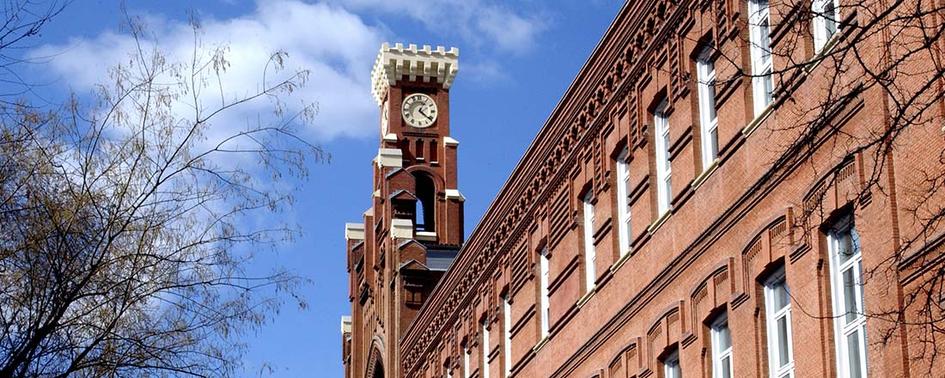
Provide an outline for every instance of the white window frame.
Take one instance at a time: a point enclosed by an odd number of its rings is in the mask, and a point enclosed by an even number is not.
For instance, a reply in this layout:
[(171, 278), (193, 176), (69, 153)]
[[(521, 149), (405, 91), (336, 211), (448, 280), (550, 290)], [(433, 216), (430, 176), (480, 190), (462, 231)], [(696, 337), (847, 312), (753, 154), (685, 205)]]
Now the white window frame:
[(680, 378), (682, 377), (678, 351), (674, 351), (665, 357), (663, 361), (663, 378)]
[[(714, 378), (723, 378), (723, 368), (727, 366), (730, 378), (734, 375), (733, 355), (733, 345), (731, 335), (731, 331), (728, 325), (728, 319), (727, 314), (721, 314), (712, 324), (710, 328), (712, 351), (712, 369)], [(721, 345), (723, 331), (728, 333), (729, 345), (723, 349)], [(727, 357), (727, 364), (724, 362)]]
[(586, 291), (589, 292), (594, 288), (596, 279), (596, 250), (594, 244), (594, 230), (593, 232), (595, 218), (593, 200), (593, 189), (589, 189), (582, 199), (583, 209), (583, 226), (585, 263)]
[[(780, 268), (769, 277), (764, 284), (765, 300), (767, 341), (769, 368), (769, 377), (774, 378), (794, 378), (793, 334), (790, 295), (790, 290), (787, 284), (784, 268)], [(779, 337), (778, 322), (784, 320), (787, 338), (784, 345), (786, 349), (787, 363), (779, 366), (782, 347)], [(788, 302), (783, 308), (777, 308), (776, 295), (778, 287), (783, 287), (788, 296)]]
[(482, 337), (481, 344), (481, 362), (482, 370), (479, 377), (485, 378), (489, 378), (489, 359), (490, 349), (489, 338), (490, 336), (489, 323), (488, 319), (484, 319), (481, 324), (481, 333)]
[(671, 163), (669, 157), (669, 122), (666, 113), (668, 104), (665, 99), (654, 111), (654, 127), (655, 131), (654, 140), (657, 181), (657, 208), (660, 216), (669, 211), (671, 199)]
[(511, 356), (512, 341), (511, 336), (511, 329), (512, 325), (511, 318), (511, 307), (509, 295), (507, 292), (503, 297), (503, 334), (504, 338), (503, 353), (505, 376), (507, 377), (511, 376), (512, 365)]
[[(813, 0), (811, 9), (813, 16), (812, 24), (814, 41), (815, 53), (820, 53), (829, 42), (831, 38), (840, 31), (839, 0)], [(832, 6), (833, 10), (832, 14), (827, 14), (831, 10), (827, 10), (828, 6)], [(829, 33), (828, 26), (833, 25), (833, 31)]]
[(702, 164), (703, 171), (708, 170), (718, 156), (718, 120), (716, 108), (716, 95), (715, 90), (716, 72), (711, 54), (713, 49), (707, 46), (703, 48), (696, 60), (698, 96), (699, 105)]
[(751, 47), (750, 52), (752, 63), (752, 77), (754, 113), (756, 117), (760, 116), (772, 101), (773, 80), (772, 76), (773, 68), (770, 34), (770, 12), (768, 0), (748, 0), (749, 18), (749, 29)]
[(631, 210), (629, 207), (629, 197), (628, 199), (630, 184), (629, 165), (627, 161), (629, 154), (629, 149), (625, 147), (616, 159), (617, 179), (617, 196), (618, 218), (618, 234), (620, 253), (622, 257), (631, 251)]
[[(867, 366), (866, 329), (866, 318), (864, 311), (862, 256), (859, 239), (851, 218), (847, 217), (836, 224), (834, 228), (828, 232), (827, 237), (831, 266), (831, 289), (833, 308), (838, 377), (845, 378), (864, 378), (868, 376)], [(856, 365), (861, 375), (855, 375), (851, 368), (851, 350), (848, 338), (854, 334), (857, 338), (856, 345), (852, 346), (856, 352), (859, 360)], [(846, 237), (850, 237), (850, 246), (853, 250), (845, 261), (841, 261), (841, 253), (845, 247), (843, 243)], [(848, 271), (851, 275), (852, 285), (845, 285), (844, 276)], [(852, 300), (853, 311), (846, 311), (847, 300)], [(847, 290), (847, 286), (851, 287), (853, 297), (849, 298)]]
[(471, 376), (470, 362), (471, 356), (471, 348), (470, 350), (468, 342), (463, 344), (463, 374), (464, 378), (470, 378)]
[(539, 252), (539, 276), (540, 324), (540, 335), (542, 339), (546, 338), (549, 334), (550, 322), (550, 294), (549, 290), (550, 280), (550, 267), (548, 254), (548, 250), (545, 248)]

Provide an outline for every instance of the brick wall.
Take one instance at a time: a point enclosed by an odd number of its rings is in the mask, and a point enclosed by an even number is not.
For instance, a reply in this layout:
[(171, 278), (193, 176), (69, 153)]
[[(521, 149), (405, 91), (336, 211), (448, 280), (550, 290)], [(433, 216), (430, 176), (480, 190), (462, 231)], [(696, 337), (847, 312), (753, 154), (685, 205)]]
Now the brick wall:
[[(902, 298), (921, 289), (922, 278), (940, 273), (941, 250), (922, 242), (907, 249), (924, 257), (908, 260), (909, 266), (880, 270), (901, 247), (902, 235), (916, 235), (912, 209), (926, 201), (944, 203), (940, 197), (926, 198), (921, 172), (942, 171), (942, 107), (925, 109), (922, 123), (904, 133), (895, 150), (874, 155), (870, 149), (852, 154), (850, 147), (887, 121), (888, 95), (876, 88), (863, 91), (823, 119), (833, 125), (794, 159), (783, 160), (785, 150), (802, 134), (795, 126), (824, 116), (813, 112), (827, 91), (855, 84), (857, 71), (843, 74), (841, 83), (830, 80), (845, 62), (824, 60), (805, 69), (802, 76), (775, 79), (775, 99), (769, 112), (754, 115), (751, 78), (738, 76), (750, 61), (744, 1), (628, 2), (492, 206), (403, 339), (400, 365), (405, 376), (425, 377), (442, 376), (451, 368), (454, 377), (482, 375), (482, 368), (490, 369), (489, 377), (504, 377), (501, 295), (511, 295), (513, 377), (662, 377), (661, 359), (676, 350), (684, 376), (713, 376), (708, 322), (725, 312), (732, 335), (735, 377), (768, 375), (767, 337), (763, 283), (772, 272), (783, 268), (791, 294), (795, 377), (837, 375), (829, 258), (825, 225), (851, 214), (861, 243), (864, 269), (886, 272), (864, 279), (865, 310), (879, 312), (900, 309)], [(868, 365), (871, 376), (920, 376), (945, 372), (941, 364), (930, 367), (914, 360), (918, 352), (907, 326), (889, 328), (880, 321), (868, 321)], [(708, 42), (721, 52), (716, 62), (719, 161), (704, 171), (700, 154), (700, 125), (693, 57)], [(789, 57), (802, 61), (815, 58), (806, 22), (797, 20), (798, 9), (779, 4), (770, 11), (778, 54), (774, 66), (785, 67)], [(669, 103), (672, 202), (668, 215), (657, 214), (653, 111), (663, 98)], [(623, 256), (618, 246), (615, 157), (628, 147), (631, 251)], [(541, 338), (538, 252), (549, 250), (550, 336)], [(584, 227), (590, 227), (596, 254), (594, 288), (585, 286)], [(585, 226), (581, 198), (587, 190), (593, 193), (594, 223)], [(490, 354), (481, 365), (481, 318), (490, 325)], [(464, 339), (473, 351), (469, 372), (462, 371), (462, 357), (455, 346)], [(882, 59), (882, 43), (866, 60)], [(865, 193), (861, 191), (873, 177), (879, 185)]]

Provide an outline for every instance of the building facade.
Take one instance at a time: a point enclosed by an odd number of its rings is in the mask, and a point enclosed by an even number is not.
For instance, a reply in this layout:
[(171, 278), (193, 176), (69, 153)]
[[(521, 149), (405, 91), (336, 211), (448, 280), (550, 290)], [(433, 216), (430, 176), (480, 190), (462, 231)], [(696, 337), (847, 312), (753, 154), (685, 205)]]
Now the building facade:
[[(374, 197), (363, 223), (346, 225), (352, 316), (342, 321), (345, 377), (827, 377), (890, 377), (943, 376), (945, 368), (927, 352), (945, 341), (926, 338), (940, 321), (945, 297), (927, 285), (942, 274), (942, 232), (921, 225), (918, 209), (945, 203), (942, 196), (925, 187), (930, 173), (942, 172), (943, 124), (942, 78), (922, 68), (945, 57), (941, 38), (914, 39), (932, 55), (903, 54), (909, 43), (895, 44), (908, 27), (867, 36), (874, 4), (857, 8), (844, 0), (822, 0), (770, 3), (764, 0), (676, 1), (627, 1), (469, 239), (463, 241), (462, 203), (457, 180), (456, 141), (449, 136), (449, 87), (458, 70), (458, 50), (383, 46), (374, 69), (374, 95), (381, 109), (381, 148), (374, 162)], [(869, 83), (872, 64), (911, 73), (875, 81), (913, 89), (932, 82), (920, 111), (903, 128), (895, 125), (912, 108), (898, 106), (897, 92)], [(943, 25), (939, 14), (915, 12), (922, 25)], [(849, 50), (862, 64), (837, 57)]]

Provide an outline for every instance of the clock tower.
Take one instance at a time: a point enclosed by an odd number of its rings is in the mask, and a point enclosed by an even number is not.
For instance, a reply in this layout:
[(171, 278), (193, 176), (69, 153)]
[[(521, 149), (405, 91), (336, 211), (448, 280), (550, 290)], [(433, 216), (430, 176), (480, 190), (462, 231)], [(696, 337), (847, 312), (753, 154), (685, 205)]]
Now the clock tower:
[(457, 186), (457, 155), (458, 141), (450, 136), (449, 91), (458, 70), (458, 49), (384, 43), (381, 48), (372, 71), (372, 94), (379, 108), (380, 120), (379, 150), (372, 163), (373, 172), (372, 205), (363, 215), (363, 223), (348, 223), (345, 229), (352, 315), (342, 320), (346, 378), (399, 377), (399, 341), (411, 324), (423, 304), (458, 252), (463, 240), (463, 197)]

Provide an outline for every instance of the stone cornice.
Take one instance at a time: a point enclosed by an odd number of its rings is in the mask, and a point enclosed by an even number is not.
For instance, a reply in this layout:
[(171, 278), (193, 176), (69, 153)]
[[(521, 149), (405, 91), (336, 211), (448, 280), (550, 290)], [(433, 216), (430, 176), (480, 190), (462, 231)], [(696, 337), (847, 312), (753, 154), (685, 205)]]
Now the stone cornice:
[(510, 245), (528, 225), (521, 220), (539, 218), (543, 203), (557, 182), (568, 174), (571, 164), (593, 140), (600, 128), (609, 121), (609, 115), (624, 104), (626, 94), (639, 78), (629, 72), (642, 74), (650, 57), (658, 51), (649, 42), (658, 34), (667, 20), (676, 10), (677, 2), (651, 0), (626, 3), (523, 156), (461, 251), (453, 266), (441, 280), (405, 334), (402, 344), (402, 372), (409, 377), (433, 343), (447, 329), (447, 325), (459, 317), (459, 309), (472, 302), (479, 291), (477, 287), (482, 281), (490, 279), (484, 272), (494, 270), (501, 254), (510, 250)]

